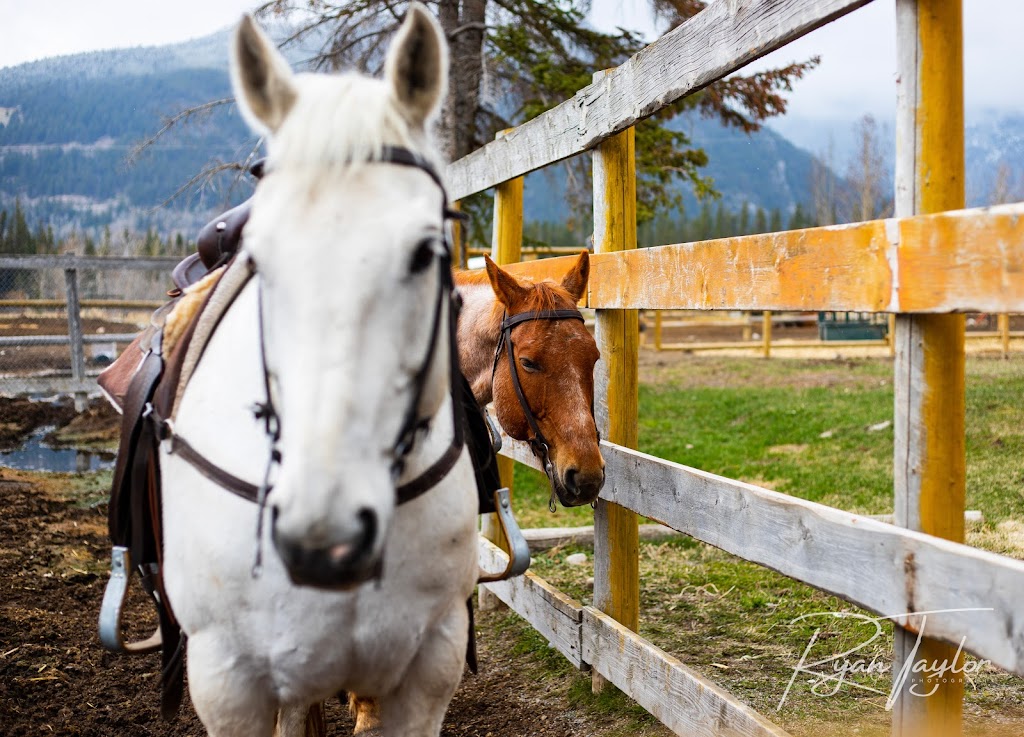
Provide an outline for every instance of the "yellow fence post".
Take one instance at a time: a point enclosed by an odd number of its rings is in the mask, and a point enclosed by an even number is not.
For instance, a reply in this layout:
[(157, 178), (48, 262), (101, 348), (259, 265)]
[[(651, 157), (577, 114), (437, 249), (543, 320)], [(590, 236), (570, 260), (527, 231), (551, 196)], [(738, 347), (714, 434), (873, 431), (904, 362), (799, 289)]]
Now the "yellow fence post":
[[(524, 177), (519, 177), (498, 185), (495, 190), (491, 257), (498, 265), (503, 265), (520, 262), (522, 252)], [(481, 521), (482, 535), (501, 547), (508, 547), (499, 532), (496, 514), (486, 514)], [(513, 487), (514, 461), (500, 454), (497, 459), (499, 473), (502, 485), (508, 487), (511, 493)], [(479, 599), (480, 609), (487, 610), (495, 608), (499, 604), (497, 597), (481, 589)], [(505, 131), (497, 133), (497, 138), (503, 137)]]
[(1003, 356), (1005, 358), (1009, 358), (1010, 338), (1010, 315), (1007, 313), (1000, 313), (997, 317), (997, 325), (1001, 343)]
[[(595, 409), (599, 429), (607, 440), (633, 449), (637, 444), (638, 398), (638, 314), (636, 310), (597, 309), (595, 335), (601, 354), (596, 376)], [(595, 510), (594, 579), (594, 606), (635, 632), (639, 619), (639, 566), (638, 519), (636, 513), (614, 504), (598, 500)], [(636, 249), (635, 135), (631, 128), (606, 140), (595, 150), (593, 162), (594, 192), (594, 235), (595, 253)], [(603, 691), (606, 680), (594, 671), (592, 685), (595, 692)]]
[[(900, 315), (896, 319), (894, 451), (895, 519), (899, 525), (956, 541), (964, 540), (965, 448), (965, 321), (963, 315)], [(897, 0), (898, 59), (896, 213), (899, 217), (964, 208), (964, 178), (962, 12), (961, 0)], [(893, 707), (892, 734), (901, 737), (958, 737), (962, 732), (963, 684), (955, 677), (930, 684), (926, 673), (914, 673), (917, 664), (952, 663), (957, 648), (925, 637), (918, 645), (918, 635), (897, 626), (895, 633), (893, 674), (899, 684), (902, 668), (909, 672)], [(914, 570), (901, 572), (912, 582)], [(923, 619), (915, 617), (916, 626), (920, 627)]]
[[(492, 242), (492, 259), (499, 265), (517, 263), (521, 260), (522, 248), (524, 179), (520, 177), (501, 184), (496, 187), (494, 203), (494, 228)], [(498, 461), (502, 484), (512, 489), (514, 460), (499, 455)]]
[(662, 323), (663, 319), (662, 310), (655, 310), (654, 313), (655, 317), (654, 326), (654, 338), (655, 348), (658, 352), (662, 350)]
[(762, 316), (762, 333), (763, 355), (766, 358), (770, 358), (771, 352), (772, 328), (772, 312), (765, 310)]

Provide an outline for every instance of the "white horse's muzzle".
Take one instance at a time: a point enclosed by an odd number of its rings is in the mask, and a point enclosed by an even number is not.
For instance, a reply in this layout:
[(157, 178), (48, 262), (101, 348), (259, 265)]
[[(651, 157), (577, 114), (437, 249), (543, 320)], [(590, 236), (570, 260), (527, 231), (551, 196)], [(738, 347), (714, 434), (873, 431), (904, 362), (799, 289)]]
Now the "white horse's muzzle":
[(381, 531), (377, 513), (369, 507), (362, 508), (357, 514), (358, 525), (356, 531), (346, 540), (335, 541), (322, 546), (310, 546), (307, 540), (290, 535), (278, 527), (278, 508), (272, 510), (272, 527), (271, 534), (274, 546), (294, 584), (329, 589), (348, 589), (379, 576), (382, 560), (377, 543)]

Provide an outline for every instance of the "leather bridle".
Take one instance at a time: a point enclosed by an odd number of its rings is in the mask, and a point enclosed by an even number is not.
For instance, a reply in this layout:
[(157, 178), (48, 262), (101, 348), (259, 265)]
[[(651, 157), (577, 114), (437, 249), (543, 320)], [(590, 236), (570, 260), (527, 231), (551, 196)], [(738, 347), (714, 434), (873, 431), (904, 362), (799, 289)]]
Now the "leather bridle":
[[(391, 475), (396, 484), (396, 504), (400, 505), (415, 499), (441, 482), (453, 468), (460, 457), (465, 444), (464, 423), (457, 391), (459, 370), (457, 343), (457, 319), (461, 301), (453, 283), (451, 245), (446, 234), (437, 241), (443, 246), (437, 255), (438, 287), (428, 347), (422, 362), (412, 378), (412, 394), (392, 450)], [(173, 433), (172, 423), (166, 423), (161, 438), (171, 440), (171, 451), (222, 487), (259, 505), (256, 561), (253, 574), (258, 574), (261, 567), (260, 541), (262, 537), (263, 510), (272, 487), (270, 480), (274, 466), (284, 461), (279, 446), (282, 429), (280, 417), (274, 405), (271, 374), (267, 364), (261, 290), (259, 312), (259, 329), (265, 400), (254, 405), (254, 414), (262, 421), (270, 446), (268, 460), (262, 483), (258, 486), (240, 479), (210, 462), (183, 438)], [(442, 329), (447, 329), (449, 340), (450, 381), (453, 434), (448, 447), (439, 458), (415, 478), (398, 484), (418, 438), (427, 432), (433, 417), (420, 416), (420, 405), (425, 391), (427, 379), (434, 362)], [(380, 157), (370, 163), (387, 163), (416, 168), (426, 173), (441, 188), (443, 196), (442, 219), (446, 221), (463, 216), (450, 208), (443, 181), (429, 161), (405, 148), (385, 146)], [(249, 258), (249, 267), (253, 275), (257, 273), (256, 264)], [(447, 302), (447, 326), (443, 324)]]
[(558, 483), (554, 466), (550, 458), (550, 444), (541, 430), (535, 416), (528, 403), (520, 381), (514, 355), (514, 347), (512, 339), (512, 331), (515, 326), (528, 321), (574, 319), (584, 322), (584, 317), (576, 308), (570, 309), (543, 310), (520, 313), (504, 318), (501, 324), (499, 340), (496, 346), (492, 369), (492, 388), (494, 383), (494, 376), (504, 347), (512, 383), (520, 406), (528, 423), (532, 435), (527, 439), (532, 451), (539, 460), (551, 486), (551, 495), (549, 499), (549, 510), (554, 513), (557, 496), (556, 487)]

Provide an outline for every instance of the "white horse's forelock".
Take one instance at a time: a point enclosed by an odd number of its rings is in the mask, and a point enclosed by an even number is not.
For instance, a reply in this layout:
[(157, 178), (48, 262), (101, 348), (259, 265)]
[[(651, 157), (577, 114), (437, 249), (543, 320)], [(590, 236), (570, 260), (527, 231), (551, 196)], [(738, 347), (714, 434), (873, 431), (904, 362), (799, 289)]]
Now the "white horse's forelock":
[(340, 166), (353, 166), (380, 159), (384, 146), (400, 146), (415, 152), (437, 165), (434, 147), (429, 145), (424, 132), (413, 127), (400, 110), (386, 82), (352, 73), (337, 75), (300, 74), (295, 77), (297, 96), (296, 103), (278, 132), (271, 137), (267, 144), (270, 166), (277, 167), (312, 165), (334, 169)]

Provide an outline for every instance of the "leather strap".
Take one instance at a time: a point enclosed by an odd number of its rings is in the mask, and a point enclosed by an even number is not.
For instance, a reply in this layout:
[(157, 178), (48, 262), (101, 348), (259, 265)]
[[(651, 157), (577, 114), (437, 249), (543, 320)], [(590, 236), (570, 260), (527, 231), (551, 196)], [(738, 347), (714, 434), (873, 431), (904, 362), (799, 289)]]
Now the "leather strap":
[(492, 384), (503, 346), (507, 357), (510, 375), (518, 401), (533, 434), (528, 440), (532, 451), (540, 460), (551, 485), (551, 496), (549, 502), (549, 509), (555, 512), (555, 484), (554, 469), (549, 457), (550, 445), (542, 432), (530, 407), (521, 385), (515, 360), (511, 333), (513, 328), (522, 323), (535, 320), (579, 319), (582, 323), (584, 318), (578, 309), (544, 310), (520, 313), (504, 318), (501, 324), (501, 330), (492, 366)]
[(255, 503), (258, 498), (259, 487), (228, 472), (212, 462), (198, 451), (184, 437), (171, 433), (170, 438), (170, 453), (179, 457), (187, 462), (208, 479), (228, 491), (248, 501)]

